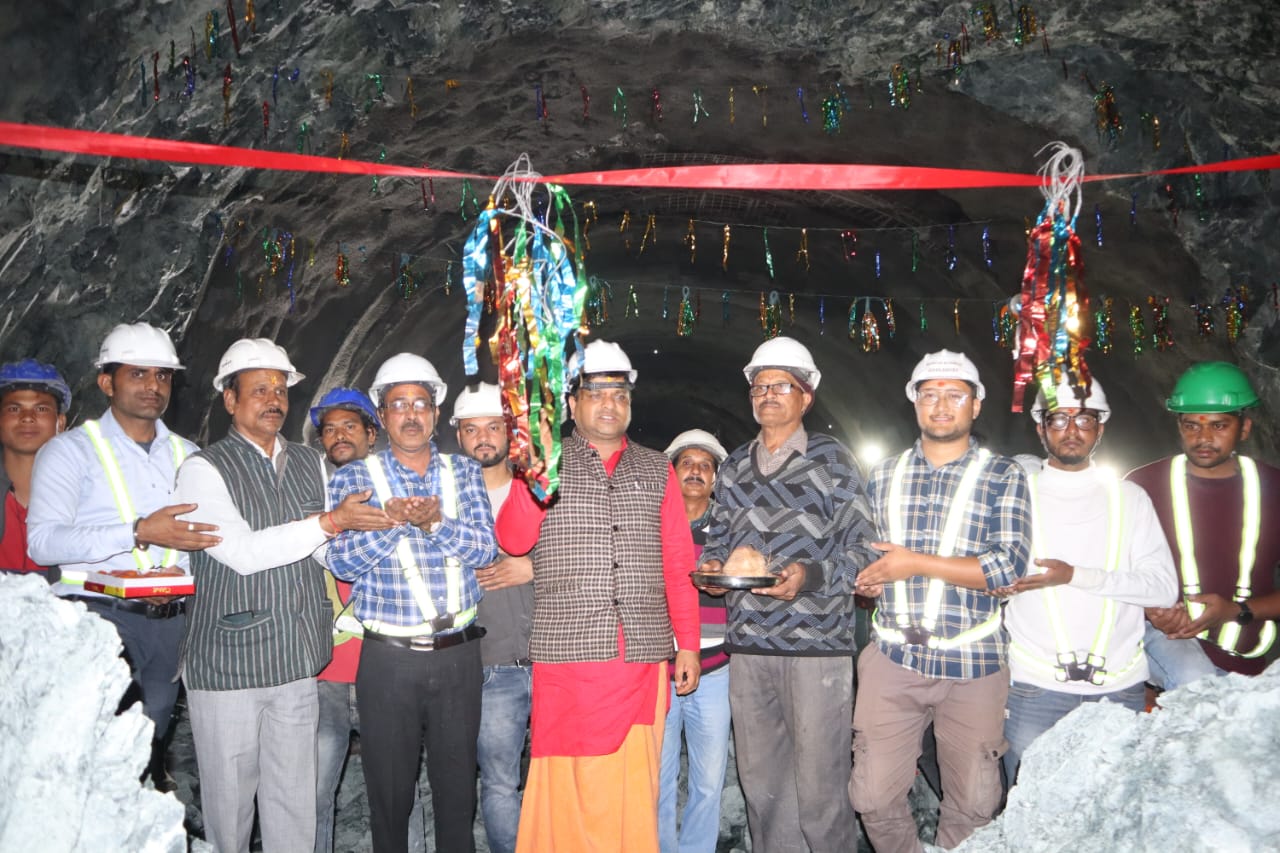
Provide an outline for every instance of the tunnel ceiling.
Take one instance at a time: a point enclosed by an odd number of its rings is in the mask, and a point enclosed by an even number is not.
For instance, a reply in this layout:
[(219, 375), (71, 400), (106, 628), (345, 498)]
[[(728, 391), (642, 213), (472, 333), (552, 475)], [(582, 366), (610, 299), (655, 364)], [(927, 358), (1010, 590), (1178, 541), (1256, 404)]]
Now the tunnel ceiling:
[[(187, 34), (191, 10), (148, 8), (141, 24), (124, 5), (22, 7), (6, 26), (24, 39), (12, 62), (33, 64), (56, 43), (83, 47), (66, 61), (82, 82), (9, 87), (0, 97), (0, 118), (292, 151), (299, 121), (309, 120), (313, 153), (334, 155), (345, 131), (350, 155), (496, 176), (523, 152), (540, 173), (751, 163), (862, 163), (1033, 172), (1041, 146), (1058, 139), (1083, 148), (1091, 172), (1127, 172), (1265, 151), (1276, 130), (1274, 45), (1263, 39), (1265, 4), (1236, 4), (1236, 48), (1221, 51), (1161, 21), (1194, 22), (1201, 34), (1229, 24), (1151, 3), (1083, 4), (1037, 10), (1052, 33), (1051, 51), (977, 45), (958, 84), (936, 65), (931, 46), (948, 21), (975, 21), (968, 6), (916, 3), (917, 20), (872, 4), (736, 7), (709, 15), (685, 6), (632, 3), (497, 8), (381, 2), (342, 6), (284, 2), (258, 10), (264, 25), (238, 59), (199, 60), (198, 98), (137, 103), (137, 54)], [(339, 177), (9, 154), (0, 156), (0, 291), (7, 314), (0, 348), (6, 358), (37, 353), (77, 376), (78, 406), (92, 414), (102, 403), (90, 385), (93, 348), (112, 323), (144, 319), (173, 329), (188, 370), (168, 418), (181, 431), (206, 439), (221, 434), (227, 419), (208, 386), (223, 348), (242, 335), (269, 336), (284, 345), (309, 378), (296, 392), (287, 432), (301, 435), (307, 405), (335, 383), (367, 386), (379, 361), (398, 351), (421, 352), (441, 368), (455, 394), (463, 386), (461, 250), (473, 222), (458, 215), (459, 181), (435, 181), (436, 208), (427, 212), (418, 180)], [(1029, 419), (1010, 416), (1011, 356), (993, 342), (992, 310), (1020, 289), (1027, 227), (1043, 203), (1036, 189), (864, 192), (682, 191), (569, 187), (580, 218), (595, 207), (583, 248), (588, 273), (613, 294), (608, 316), (590, 334), (622, 342), (640, 370), (632, 432), (655, 447), (692, 425), (714, 430), (732, 445), (754, 434), (740, 370), (761, 338), (760, 295), (778, 291), (784, 332), (811, 346), (824, 377), (808, 427), (831, 432), (852, 445), (902, 446), (916, 432), (902, 387), (919, 355), (942, 347), (966, 351), (980, 366), (990, 396), (978, 427), (1004, 451), (1035, 450)], [(1263, 174), (1245, 173), (1199, 183), (1209, 199), (1197, 204), (1192, 180), (1127, 179), (1088, 187), (1078, 227), (1089, 291), (1115, 299), (1115, 350), (1089, 361), (1119, 406), (1105, 442), (1117, 465), (1135, 464), (1173, 447), (1162, 401), (1189, 361), (1221, 357), (1244, 364), (1262, 387), (1268, 413), (1280, 398), (1272, 366), (1274, 307), (1255, 298), (1251, 338), (1199, 337), (1188, 305), (1193, 297), (1247, 282), (1264, 294), (1275, 265), (1275, 195)], [(1176, 350), (1133, 355), (1125, 309), (1168, 294)], [(1114, 144), (1096, 133), (1089, 76), (1122, 92), (1130, 129)], [(280, 271), (270, 275), (260, 246), (264, 230), (294, 234), (302, 251), (291, 295)], [(919, 59), (919, 87), (909, 109), (888, 107), (886, 71), (906, 50)], [(849, 309), (874, 296), (882, 346), (870, 353), (849, 336)], [(303, 84), (282, 84), (274, 130), (263, 139), (260, 102), (269, 97), (271, 69), (297, 67)], [(837, 133), (823, 133), (821, 103), (840, 81), (851, 103)], [(1162, 111), (1165, 145), (1156, 153), (1139, 120), (1142, 105)], [(676, 316), (685, 287), (701, 311), (692, 335), (676, 336)], [(226, 129), (217, 90), (224, 60), (239, 73)], [(387, 69), (386, 95), (376, 102), (356, 80), (373, 68)], [(1138, 40), (1131, 17), (1145, 9), (1168, 44)], [(418, 287), (408, 298), (397, 288), (396, 269), (408, 256)], [(327, 105), (318, 67), (349, 84)], [(624, 128), (610, 100), (616, 86), (627, 87), (629, 119)], [(339, 287), (332, 272), (340, 249), (349, 260), (351, 285)], [(1275, 458), (1274, 430), (1264, 423), (1256, 451)], [(549, 121), (534, 119), (534, 86), (546, 96)], [(409, 116), (405, 73), (417, 81), (416, 116)], [(691, 121), (691, 92), (700, 92), (709, 114)], [(881, 299), (892, 299), (897, 331), (890, 336)], [(1106, 241), (1094, 240), (1094, 206), (1103, 216)], [(582, 120), (582, 86), (591, 91), (590, 119)], [(992, 248), (988, 267), (979, 240), (985, 228)], [(654, 88), (662, 91), (663, 117), (651, 107)], [(728, 264), (723, 263), (723, 225), (730, 225)], [(1168, 191), (1184, 208), (1175, 227)], [(808, 91), (803, 121), (796, 86)], [(692, 219), (696, 256), (684, 241)], [(806, 228), (808, 263), (797, 254)], [(632, 289), (640, 312), (627, 316)]]

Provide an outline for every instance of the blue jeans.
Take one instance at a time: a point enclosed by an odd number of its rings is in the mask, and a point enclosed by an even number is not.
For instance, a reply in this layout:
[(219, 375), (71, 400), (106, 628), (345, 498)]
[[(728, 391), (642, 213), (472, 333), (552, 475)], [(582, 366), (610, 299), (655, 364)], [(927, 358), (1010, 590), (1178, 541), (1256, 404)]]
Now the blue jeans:
[(1162, 631), (1147, 623), (1144, 638), (1144, 645), (1150, 668), (1149, 681), (1165, 690), (1172, 690), (1204, 677), (1214, 675), (1222, 675), (1226, 672), (1212, 663), (1197, 638), (1177, 640), (1168, 638)]
[[(351, 733), (361, 730), (356, 702), (354, 684), (329, 681), (316, 681), (319, 704), (319, 721), (317, 741), (317, 823), (315, 853), (333, 853), (334, 842), (335, 799), (348, 754)], [(408, 846), (410, 853), (425, 853), (425, 826), (420, 797), (415, 799), (409, 822)]]
[(477, 754), (480, 769), (481, 809), (490, 853), (514, 853), (521, 806), (521, 761), (529, 723), (531, 704), (531, 668), (512, 664), (483, 667), (482, 704)]
[(1141, 682), (1106, 694), (1082, 695), (1059, 692), (1020, 682), (1013, 682), (1009, 688), (1004, 736), (1010, 746), (1002, 759), (1007, 780), (1013, 784), (1023, 754), (1029, 745), (1070, 712), (1085, 703), (1101, 701), (1105, 699), (1137, 712), (1145, 711), (1145, 684)]
[[(731, 721), (729, 698), (729, 667), (725, 666), (702, 677), (696, 690), (687, 696), (677, 696), (672, 687), (670, 708), (667, 714), (662, 747), (658, 812), (660, 848), (662, 853), (709, 853), (716, 849), (719, 834), (721, 797), (725, 781)], [(688, 752), (688, 794), (677, 837), (677, 792), (681, 761), (682, 731)]]

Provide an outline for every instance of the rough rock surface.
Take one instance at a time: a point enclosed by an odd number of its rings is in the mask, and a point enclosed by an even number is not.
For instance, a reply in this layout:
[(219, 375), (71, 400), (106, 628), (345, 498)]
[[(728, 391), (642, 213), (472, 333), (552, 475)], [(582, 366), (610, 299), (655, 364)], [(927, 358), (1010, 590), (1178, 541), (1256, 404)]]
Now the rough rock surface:
[(174, 797), (146, 788), (138, 780), (145, 766), (153, 726), (136, 705), (117, 716), (117, 704), (129, 683), (129, 671), (119, 654), (121, 645), (113, 627), (78, 604), (57, 600), (41, 578), (0, 576), (0, 674), (0, 776), (0, 851), (130, 851), (134, 853), (180, 853), (187, 849), (183, 806)]
[(1204, 679), (1161, 696), (1162, 711), (1139, 715), (1111, 703), (1086, 704), (1070, 714), (1025, 752), (1018, 785), (1010, 791), (1007, 809), (997, 821), (977, 832), (956, 850), (971, 853), (995, 851), (1117, 851), (1256, 851), (1280, 849), (1280, 813), (1273, 804), (1280, 778), (1280, 666), (1273, 665), (1262, 675), (1252, 679), (1237, 675)]

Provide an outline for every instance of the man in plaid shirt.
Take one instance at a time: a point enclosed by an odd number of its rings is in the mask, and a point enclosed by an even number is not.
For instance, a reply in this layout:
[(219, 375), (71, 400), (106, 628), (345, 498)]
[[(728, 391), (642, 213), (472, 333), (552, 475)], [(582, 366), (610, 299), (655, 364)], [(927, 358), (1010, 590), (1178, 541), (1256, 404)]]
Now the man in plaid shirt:
[(873, 545), (884, 554), (858, 575), (858, 592), (879, 600), (873, 623), (877, 642), (863, 650), (858, 662), (858, 691), (854, 715), (854, 768), (848, 791), (877, 853), (922, 850), (907, 800), (927, 724), (934, 723), (944, 793), (935, 843), (951, 849), (992, 818), (1001, 797), (999, 760), (1004, 751), (1003, 720), (1009, 682), (1006, 658), (1008, 638), (1001, 624), (1000, 600), (992, 594), (1025, 575), (1030, 553), (1030, 504), (1026, 480), (1018, 463), (979, 447), (970, 434), (986, 392), (975, 366), (966, 356), (944, 350), (923, 357), (905, 390), (915, 409), (921, 437), (912, 448), (879, 464), (871, 474), (867, 492), (882, 541)]

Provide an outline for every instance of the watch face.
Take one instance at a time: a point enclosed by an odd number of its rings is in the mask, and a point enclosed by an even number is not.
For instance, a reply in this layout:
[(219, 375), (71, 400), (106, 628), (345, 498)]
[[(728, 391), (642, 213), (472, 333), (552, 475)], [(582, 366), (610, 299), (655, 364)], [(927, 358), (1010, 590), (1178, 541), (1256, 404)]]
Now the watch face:
[(1238, 624), (1243, 626), (1249, 624), (1253, 619), (1253, 614), (1248, 605), (1239, 601), (1240, 611), (1234, 621)]

